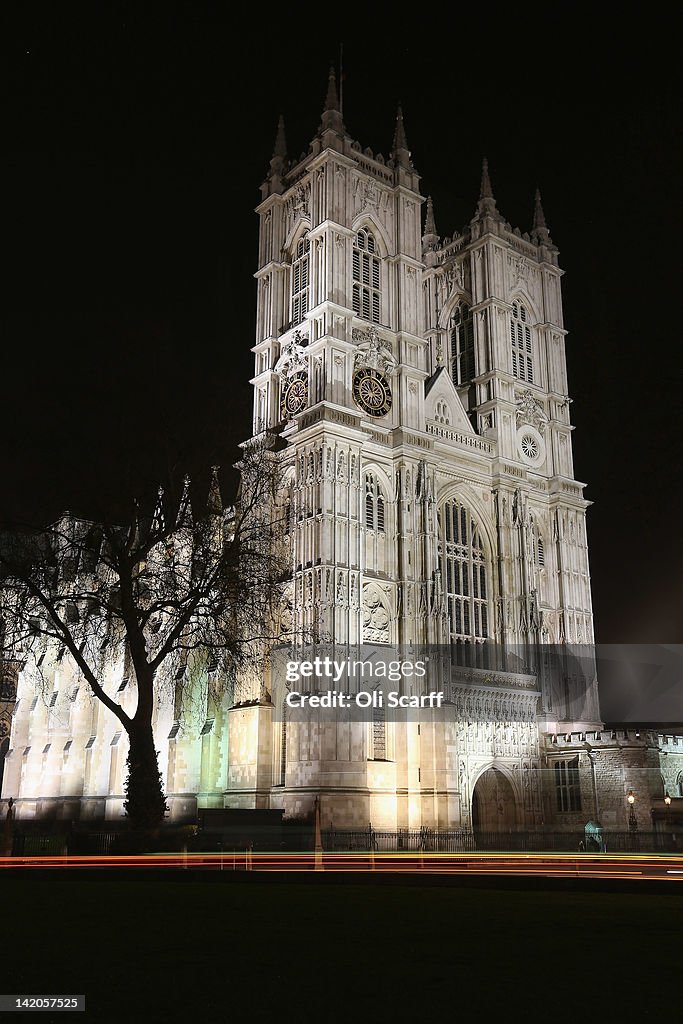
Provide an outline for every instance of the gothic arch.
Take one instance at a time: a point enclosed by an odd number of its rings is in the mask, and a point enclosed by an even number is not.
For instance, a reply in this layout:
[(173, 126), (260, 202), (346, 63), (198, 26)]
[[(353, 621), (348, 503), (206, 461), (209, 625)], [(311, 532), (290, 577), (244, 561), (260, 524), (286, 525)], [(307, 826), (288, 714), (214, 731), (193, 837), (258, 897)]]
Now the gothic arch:
[(292, 257), (301, 238), (310, 232), (312, 228), (311, 220), (307, 217), (302, 217), (293, 224), (287, 237), (283, 245), (283, 250), (287, 252), (291, 262)]
[(393, 547), (390, 538), (395, 534), (392, 494), (386, 474), (375, 464), (363, 465), (360, 475), (361, 521), (363, 528), (363, 548), (362, 571), (370, 575), (386, 573), (392, 562), (391, 555)]
[(379, 244), (379, 250), (377, 254), (381, 260), (385, 260), (389, 256), (390, 250), (390, 240), (386, 231), (379, 221), (369, 211), (363, 211), (352, 224), (353, 237), (361, 230), (366, 230), (372, 232)]
[[(467, 483), (460, 481), (447, 483), (437, 492), (437, 508), (441, 509), (446, 502), (454, 499), (460, 501), (469, 507), (480, 530), (485, 547), (485, 553), (488, 563), (492, 570), (496, 549), (496, 545), (492, 514), (492, 508), (488, 508)], [(495, 585), (495, 580), (493, 572), (491, 572), (491, 583)]]
[(494, 638), (497, 632), (495, 615), (497, 590), (493, 539), (487, 529), (487, 516), (471, 497), (469, 488), (455, 485), (445, 489), (438, 501), (437, 536), (437, 548), (442, 577), (444, 599), (448, 625), (447, 642), (481, 644)]
[(509, 300), (510, 308), (514, 302), (518, 302), (524, 304), (528, 309), (530, 316), (530, 327), (534, 328), (541, 322), (541, 318), (538, 312), (536, 304), (531, 298), (527, 290), (520, 285), (516, 285), (512, 290)]
[[(375, 476), (383, 491), (387, 505), (393, 501), (394, 489), (386, 469), (376, 462), (371, 462), (367, 463), (363, 462), (360, 469), (360, 480), (364, 480), (365, 474), (369, 473)], [(386, 522), (393, 522), (388, 514)], [(389, 507), (386, 511), (389, 512)]]
[(484, 832), (506, 831), (513, 829), (520, 823), (521, 809), (523, 805), (517, 782), (512, 772), (506, 767), (491, 760), (480, 768), (470, 785), (471, 801), (471, 820), (475, 829)]
[(438, 327), (445, 330), (450, 327), (450, 323), (454, 310), (458, 305), (463, 303), (471, 308), (473, 304), (472, 298), (468, 294), (463, 288), (457, 286), (449, 297), (439, 313)]

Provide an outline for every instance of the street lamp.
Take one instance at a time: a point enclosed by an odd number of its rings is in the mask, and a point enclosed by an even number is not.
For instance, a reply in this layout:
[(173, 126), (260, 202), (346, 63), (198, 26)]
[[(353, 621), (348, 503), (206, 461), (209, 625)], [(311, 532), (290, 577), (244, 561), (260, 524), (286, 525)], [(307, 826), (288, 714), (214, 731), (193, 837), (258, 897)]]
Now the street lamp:
[(666, 827), (666, 831), (669, 835), (670, 839), (670, 842), (674, 842), (671, 838), (670, 808), (672, 799), (668, 792), (665, 792), (664, 801), (666, 808), (666, 819), (665, 823)]
[(638, 830), (638, 824), (634, 808), (635, 800), (635, 795), (633, 790), (629, 790), (627, 798), (629, 806), (629, 817), (628, 821), (630, 833), (636, 833)]

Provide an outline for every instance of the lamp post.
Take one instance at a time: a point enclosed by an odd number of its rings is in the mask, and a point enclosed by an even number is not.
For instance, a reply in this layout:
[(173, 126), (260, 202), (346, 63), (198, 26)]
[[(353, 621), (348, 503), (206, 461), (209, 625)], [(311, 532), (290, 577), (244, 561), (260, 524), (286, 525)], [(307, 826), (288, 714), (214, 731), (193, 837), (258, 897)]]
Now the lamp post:
[(634, 849), (637, 841), (638, 825), (637, 819), (634, 808), (635, 800), (635, 795), (632, 789), (628, 792), (627, 800), (629, 807), (628, 825), (629, 829), (629, 833), (631, 840), (631, 848)]
[(670, 841), (671, 839), (670, 811), (671, 801), (671, 797), (668, 792), (665, 792), (664, 801), (666, 808), (665, 822), (666, 824), (666, 831), (669, 836)]

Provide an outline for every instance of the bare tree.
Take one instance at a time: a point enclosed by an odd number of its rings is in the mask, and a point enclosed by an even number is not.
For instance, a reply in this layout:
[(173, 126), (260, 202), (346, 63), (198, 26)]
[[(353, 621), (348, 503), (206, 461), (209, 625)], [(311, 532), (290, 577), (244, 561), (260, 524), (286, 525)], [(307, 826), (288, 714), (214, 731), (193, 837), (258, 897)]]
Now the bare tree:
[[(162, 821), (166, 808), (153, 732), (153, 714), (162, 678), (196, 654), (208, 658), (227, 679), (248, 662), (259, 662), (270, 639), (273, 606), (278, 597), (285, 567), (276, 512), (279, 483), (278, 458), (269, 439), (243, 446), (239, 492), (234, 507), (223, 508), (215, 468), (205, 513), (198, 519), (193, 515), (187, 477), (179, 501), (171, 509), (160, 488), (154, 512), (145, 516), (136, 505), (128, 524), (90, 523), (66, 514), (52, 527), (35, 531), (4, 531), (0, 536), (0, 603), (6, 656), (26, 658), (53, 640), (68, 652), (96, 698), (118, 719), (130, 739), (125, 809), (135, 828), (153, 828)], [(104, 690), (102, 676), (102, 650), (113, 650), (117, 644), (123, 644), (137, 684), (137, 703), (132, 715)]]

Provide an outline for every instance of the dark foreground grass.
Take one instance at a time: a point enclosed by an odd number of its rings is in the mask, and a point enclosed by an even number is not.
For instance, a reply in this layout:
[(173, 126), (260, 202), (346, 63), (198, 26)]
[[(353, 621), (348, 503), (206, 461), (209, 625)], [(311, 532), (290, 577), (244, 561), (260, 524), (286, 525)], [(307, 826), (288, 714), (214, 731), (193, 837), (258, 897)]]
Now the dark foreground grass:
[[(678, 1019), (683, 893), (646, 894), (486, 890), (414, 885), (325, 884), (192, 881), (48, 881), (5, 877), (0, 877), (0, 991), (8, 993), (86, 993), (87, 1011), (70, 1019), (97, 1022), (245, 1022), (410, 1021), (632, 1021)], [(64, 1020), (64, 1014), (42, 1013), (40, 1020)]]

